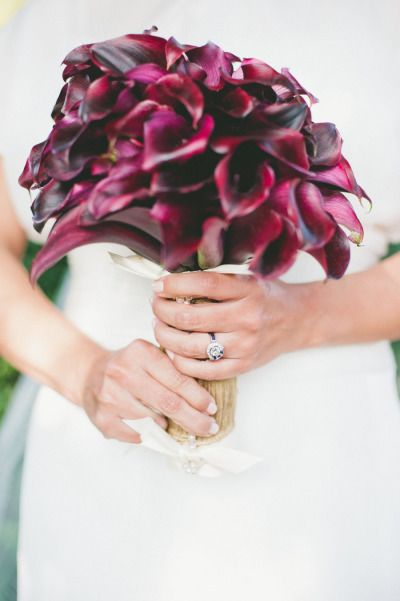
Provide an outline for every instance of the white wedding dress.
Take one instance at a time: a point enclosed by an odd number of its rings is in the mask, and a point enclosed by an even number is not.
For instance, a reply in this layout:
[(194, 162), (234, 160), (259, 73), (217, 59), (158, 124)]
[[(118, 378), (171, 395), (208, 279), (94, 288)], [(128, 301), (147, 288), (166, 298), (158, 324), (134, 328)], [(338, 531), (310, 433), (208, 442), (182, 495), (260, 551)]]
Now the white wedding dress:
[[(80, 409), (45, 386), (41, 388), (36, 401), (28, 438), (23, 481), (19, 551), (19, 601), (27, 601), (267, 601), (398, 601), (400, 595), (400, 413), (395, 381), (395, 364), (388, 342), (305, 350), (284, 356), (240, 378), (235, 430), (220, 444), (257, 455), (263, 460), (243, 473), (212, 478), (188, 475), (163, 455), (142, 447), (104, 439)], [(295, 74), (321, 98), (322, 107), (316, 109), (316, 118), (336, 120), (345, 138), (345, 152), (354, 165), (360, 181), (376, 201), (372, 215), (362, 217), (367, 226), (365, 247), (353, 249), (351, 271), (367, 268), (383, 255), (389, 240), (400, 236), (398, 155), (399, 121), (396, 105), (400, 91), (396, 71), (396, 1), (383, 0), (377, 9), (373, 3), (352, 2), (267, 3), (249, 0), (239, 8), (227, 2), (148, 2), (134, 7), (131, 2), (31, 0), (1, 34), (1, 83), (8, 82), (1, 100), (1, 151), (4, 155), (16, 209), (30, 236), (29, 198), (14, 183), (29, 147), (48, 133), (47, 117), (61, 83), (59, 61), (73, 45), (159, 24), (161, 34), (199, 43), (210, 38), (238, 54), (263, 58), (276, 66), (292, 66)], [(64, 312), (82, 330), (107, 347), (117, 348), (140, 336), (153, 341), (149, 281), (119, 270), (109, 259), (107, 244), (78, 249), (69, 255), (71, 281)], [(285, 279), (294, 283), (324, 277), (311, 257), (301, 256)]]

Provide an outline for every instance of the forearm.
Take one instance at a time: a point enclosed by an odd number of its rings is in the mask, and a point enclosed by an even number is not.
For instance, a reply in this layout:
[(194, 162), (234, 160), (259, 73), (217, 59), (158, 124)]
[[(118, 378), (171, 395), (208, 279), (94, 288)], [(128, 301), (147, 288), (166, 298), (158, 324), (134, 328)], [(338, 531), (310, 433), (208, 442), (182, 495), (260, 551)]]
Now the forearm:
[(400, 338), (400, 253), (362, 272), (348, 275), (338, 281), (331, 280), (316, 285), (316, 302), (312, 305), (315, 312), (315, 325), (313, 345), (362, 343), (386, 339), (393, 340)]
[(52, 388), (75, 403), (79, 404), (85, 378), (93, 363), (104, 350), (86, 336), (64, 317), (62, 313), (48, 300), (38, 288), (33, 288), (29, 281), (26, 271), (15, 256), (6, 249), (0, 249), (0, 282), (4, 282), (0, 288), (0, 354), (18, 369)]

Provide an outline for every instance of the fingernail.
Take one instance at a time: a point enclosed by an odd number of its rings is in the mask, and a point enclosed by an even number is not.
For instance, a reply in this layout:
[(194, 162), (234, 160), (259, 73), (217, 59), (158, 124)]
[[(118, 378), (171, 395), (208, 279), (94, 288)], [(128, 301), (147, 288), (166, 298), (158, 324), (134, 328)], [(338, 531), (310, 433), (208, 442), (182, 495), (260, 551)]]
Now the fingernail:
[(211, 415), (215, 414), (216, 413), (218, 408), (215, 402), (210, 402), (210, 403), (207, 408), (207, 412)]
[(160, 280), (155, 280), (152, 284), (153, 290), (158, 293), (163, 291), (163, 283), (162, 279), (158, 279)]
[(214, 421), (211, 425), (209, 430), (209, 434), (214, 435), (212, 434), (216, 434), (219, 430), (219, 425)]

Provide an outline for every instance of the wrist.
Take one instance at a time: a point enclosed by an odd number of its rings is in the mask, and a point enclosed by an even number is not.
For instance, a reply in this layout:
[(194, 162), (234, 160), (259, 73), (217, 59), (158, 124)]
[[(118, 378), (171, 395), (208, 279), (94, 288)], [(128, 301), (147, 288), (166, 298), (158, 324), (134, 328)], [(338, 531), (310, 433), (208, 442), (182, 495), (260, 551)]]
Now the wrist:
[(102, 361), (109, 351), (89, 338), (85, 337), (69, 355), (62, 368), (62, 374), (60, 387), (60, 393), (67, 398), (73, 403), (79, 406), (83, 406), (83, 401), (84, 395), (90, 376), (98, 362)]

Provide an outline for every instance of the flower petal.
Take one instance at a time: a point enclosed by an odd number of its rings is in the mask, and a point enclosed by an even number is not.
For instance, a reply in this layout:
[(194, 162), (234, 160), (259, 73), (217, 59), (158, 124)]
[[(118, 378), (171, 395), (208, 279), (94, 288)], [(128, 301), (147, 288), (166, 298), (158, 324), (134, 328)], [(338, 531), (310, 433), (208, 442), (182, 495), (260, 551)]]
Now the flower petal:
[(289, 220), (282, 218), (282, 229), (280, 234), (263, 248), (260, 248), (256, 253), (249, 266), (251, 270), (265, 280), (276, 279), (287, 271), (295, 262), (300, 245), (297, 233), (295, 227)]
[(197, 127), (198, 122), (202, 116), (204, 108), (204, 98), (198, 86), (189, 77), (176, 74), (169, 74), (161, 78), (155, 83), (147, 88), (145, 93), (145, 97), (161, 104), (166, 104), (176, 109), (183, 106), (192, 118), (193, 127)]
[(316, 248), (323, 246), (333, 235), (335, 231), (335, 224), (332, 218), (324, 208), (322, 195), (317, 187), (307, 182), (302, 182), (298, 179), (292, 179), (280, 182), (272, 189), (268, 204), (275, 210), (293, 223), (300, 234), (303, 249)]
[(165, 48), (166, 59), (167, 63), (167, 69), (170, 69), (175, 62), (185, 53), (189, 50), (195, 48), (195, 46), (186, 44), (180, 44), (174, 37), (170, 37), (167, 41)]
[(288, 78), (280, 73), (264, 62), (253, 58), (249, 58), (242, 61), (239, 67), (232, 75), (229, 73), (223, 72), (224, 79), (231, 84), (236, 85), (240, 85), (254, 83), (263, 84), (261, 85), (271, 87), (275, 85), (280, 85), (284, 87), (288, 90), (294, 92), (295, 88)]
[(83, 122), (87, 123), (88, 122), (101, 119), (111, 112), (119, 91), (118, 87), (112, 82), (108, 76), (104, 76), (91, 83), (87, 90), (85, 97), (80, 105), (79, 111), (79, 115)]
[(272, 156), (301, 172), (308, 174), (309, 164), (304, 137), (300, 132), (282, 127), (278, 128), (270, 129), (263, 139), (258, 142), (260, 148)]
[(336, 127), (333, 123), (313, 123), (310, 128), (311, 137), (312, 151), (310, 158), (312, 165), (319, 166), (333, 167), (338, 164), (341, 158), (342, 139)]
[(322, 248), (310, 250), (308, 251), (321, 265), (329, 278), (338, 279), (344, 275), (350, 260), (350, 247), (348, 238), (338, 225), (334, 235), (328, 243)]
[(132, 203), (135, 200), (149, 197), (149, 188), (150, 180), (149, 175), (140, 170), (136, 162), (129, 160), (131, 167), (128, 173), (114, 168), (107, 178), (101, 180), (93, 189), (88, 199), (87, 206), (89, 211), (96, 219), (100, 219), (109, 214), (122, 210)]
[(203, 229), (202, 237), (197, 250), (197, 258), (200, 269), (206, 269), (216, 267), (222, 263), (224, 255), (224, 240), (225, 232), (228, 226), (226, 221), (218, 217), (210, 217), (204, 221), (202, 231)]
[(106, 126), (106, 134), (111, 137), (119, 135), (132, 138), (143, 138), (143, 129), (145, 121), (156, 111), (161, 109), (159, 105), (153, 101), (149, 100), (144, 100), (136, 105), (128, 112), (117, 119), (109, 122)]
[(215, 171), (215, 180), (220, 196), (221, 202), (225, 215), (229, 219), (247, 214), (251, 212), (267, 199), (275, 178), (274, 173), (263, 154), (253, 142), (242, 144), (220, 161)]
[(214, 180), (214, 170), (219, 158), (211, 152), (198, 155), (181, 164), (175, 164), (153, 172), (151, 182), (151, 192), (155, 197), (159, 194), (173, 192), (184, 194), (199, 190)]
[(331, 168), (318, 170), (310, 172), (309, 176), (312, 181), (331, 185), (340, 190), (354, 194), (360, 198), (363, 197), (368, 199), (368, 197), (358, 184), (351, 168), (347, 160), (342, 156), (340, 162), (335, 166)]
[(115, 75), (120, 75), (129, 71), (138, 65), (145, 63), (156, 63), (162, 67), (166, 67), (165, 56), (165, 48), (166, 40), (157, 36), (146, 34), (131, 34), (98, 43), (92, 45), (90, 50), (92, 59), (103, 71), (110, 72)]
[(239, 59), (230, 54), (225, 52), (218, 46), (212, 42), (205, 43), (205, 45), (191, 49), (186, 52), (189, 61), (200, 67), (206, 74), (203, 84), (210, 89), (217, 90), (221, 89), (224, 85), (224, 81), (221, 77), (229, 77), (233, 71), (232, 62)]
[(307, 95), (310, 101), (311, 105), (317, 103), (318, 103), (318, 99), (311, 93), (304, 88), (291, 73), (288, 68), (281, 68), (281, 72), (291, 83), (294, 87), (297, 94), (303, 95)]
[(224, 263), (234, 264), (243, 263), (254, 257), (255, 254), (266, 247), (270, 242), (278, 238), (282, 231), (282, 218), (274, 211), (270, 208), (268, 203), (264, 203), (251, 213), (245, 216), (233, 219), (226, 234), (225, 247)]
[(163, 235), (162, 264), (170, 271), (178, 269), (191, 260), (191, 256), (196, 252), (203, 235), (203, 224), (209, 216), (217, 216), (218, 204), (214, 190), (210, 186), (208, 190), (178, 196), (174, 194), (159, 196), (151, 212), (151, 216), (160, 223)]
[(132, 69), (124, 74), (125, 78), (145, 85), (154, 83), (159, 79), (167, 74), (167, 70), (154, 63), (147, 63), (136, 66)]
[(217, 102), (217, 106), (224, 112), (233, 117), (240, 118), (247, 116), (253, 109), (255, 105), (253, 97), (240, 87), (235, 87), (222, 96)]
[(269, 123), (275, 126), (291, 129), (298, 131), (302, 129), (307, 115), (308, 109), (307, 105), (302, 102), (295, 101), (281, 104), (274, 104), (263, 107), (262, 111), (262, 115), (266, 117)]
[(364, 234), (362, 225), (352, 207), (348, 199), (341, 193), (333, 190), (323, 189), (322, 192), (324, 208), (334, 219), (337, 223), (345, 227), (350, 231), (349, 238), (350, 240), (358, 245), (362, 242)]
[(48, 151), (48, 141), (46, 140), (33, 146), (18, 181), (21, 186), (29, 190), (33, 186), (40, 186), (44, 185), (49, 181), (49, 177), (43, 169), (43, 159)]
[(144, 156), (143, 169), (150, 171), (163, 163), (184, 161), (192, 157), (205, 151), (214, 125), (214, 119), (209, 115), (204, 115), (199, 123), (198, 129), (193, 132), (186, 121), (183, 117), (171, 111), (159, 111), (152, 114), (151, 118), (144, 124)]
[(79, 221), (86, 208), (82, 205), (70, 210), (57, 220), (52, 229), (45, 245), (36, 256), (33, 262), (31, 270), (31, 278), (34, 282), (48, 269), (74, 248), (88, 244), (102, 242), (116, 243), (126, 246), (135, 252), (155, 262), (160, 262), (160, 243), (149, 235), (131, 226), (113, 222), (99, 222), (95, 226), (83, 227)]

